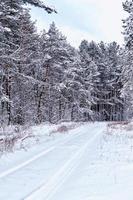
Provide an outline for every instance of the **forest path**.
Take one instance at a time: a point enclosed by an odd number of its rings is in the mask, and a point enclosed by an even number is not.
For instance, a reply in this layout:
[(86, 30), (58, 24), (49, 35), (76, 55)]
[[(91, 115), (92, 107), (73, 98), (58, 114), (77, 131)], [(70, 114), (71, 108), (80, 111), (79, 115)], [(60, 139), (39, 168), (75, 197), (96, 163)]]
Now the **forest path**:
[(60, 141), (56, 141), (54, 144), (50, 145), (48, 149), (46, 149), (38, 154), (38, 153), (31, 158), (24, 162), (12, 168), (5, 171), (0, 174), (0, 182), (1, 188), (0, 199), (9, 200), (18, 200), (22, 199), (29, 200), (33, 200), (50, 199), (63, 184), (68, 177), (71, 176), (72, 172), (75, 171), (81, 160), (88, 148), (92, 154), (91, 149), (97, 139), (102, 135), (101, 133), (104, 128), (97, 124), (88, 124), (78, 128), (77, 135), (75, 129), (75, 134), (71, 134), (66, 137)]

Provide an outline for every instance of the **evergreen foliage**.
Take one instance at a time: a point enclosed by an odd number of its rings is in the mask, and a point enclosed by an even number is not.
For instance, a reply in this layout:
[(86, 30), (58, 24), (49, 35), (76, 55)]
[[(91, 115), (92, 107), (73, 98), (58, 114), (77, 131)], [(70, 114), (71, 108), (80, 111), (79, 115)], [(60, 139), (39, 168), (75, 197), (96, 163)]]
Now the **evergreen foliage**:
[(97, 43), (93, 41), (89, 42), (84, 39), (77, 50), (69, 44), (66, 38), (57, 28), (54, 22), (50, 25), (48, 32), (45, 30), (39, 35), (36, 30), (35, 23), (31, 21), (29, 10), (22, 6), (26, 3), (42, 8), (49, 13), (56, 12), (53, 8), (51, 8), (39, 0), (1, 0), (0, 9), (0, 121), (1, 125), (17, 124), (22, 125), (29, 123), (41, 123), (46, 121), (53, 123), (64, 121), (121, 121), (132, 117), (133, 111), (133, 60), (133, 1), (126, 1), (123, 5), (124, 9), (130, 16), (122, 22), (124, 23), (125, 48), (122, 49), (116, 42), (108, 43), (101, 42)]

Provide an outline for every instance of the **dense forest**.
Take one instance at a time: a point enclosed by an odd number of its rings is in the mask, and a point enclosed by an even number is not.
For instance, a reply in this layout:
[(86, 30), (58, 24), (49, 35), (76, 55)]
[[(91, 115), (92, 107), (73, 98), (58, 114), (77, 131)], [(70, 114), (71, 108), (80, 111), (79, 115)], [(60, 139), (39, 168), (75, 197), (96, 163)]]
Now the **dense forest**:
[(51, 8), (46, 6), (38, 0), (0, 0), (0, 125), (6, 125), (17, 124), (21, 125), (28, 124), (33, 124), (45, 122), (55, 123), (63, 121), (119, 121), (131, 119), (133, 115), (133, 29), (133, 0), (126, 1), (123, 5), (123, 9), (129, 14), (127, 19), (123, 20), (123, 34), (125, 38), (125, 45), (121, 48), (116, 42), (106, 43), (102, 41), (99, 43), (92, 41), (83, 40), (77, 50), (69, 44), (65, 36), (58, 29), (53, 21), (47, 32), (44, 28), (42, 33), (38, 34), (35, 23), (31, 19), (29, 10), (24, 6), (25, 2), (41, 8), (47, 13), (57, 12)]

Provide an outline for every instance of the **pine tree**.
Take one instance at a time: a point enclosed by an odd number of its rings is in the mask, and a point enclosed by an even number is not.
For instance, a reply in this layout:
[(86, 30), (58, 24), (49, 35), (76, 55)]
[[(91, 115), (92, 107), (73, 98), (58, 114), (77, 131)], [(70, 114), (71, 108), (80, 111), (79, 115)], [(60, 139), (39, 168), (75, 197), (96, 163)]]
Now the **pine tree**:
[[(101, 121), (106, 120), (121, 120), (123, 116), (119, 113), (122, 112), (122, 100), (120, 97), (120, 90), (121, 86), (119, 81), (121, 71), (119, 71), (118, 66), (118, 53), (119, 47), (115, 42), (108, 44), (104, 44), (106, 43), (102, 42), (99, 44), (94, 43), (93, 41), (89, 43), (87, 41), (83, 41), (82, 44), (82, 51), (84, 50), (89, 58), (92, 60), (96, 67), (93, 73), (94, 78), (92, 80), (93, 85), (93, 89), (91, 94), (91, 98), (93, 99), (92, 111), (95, 113), (94, 118)], [(83, 60), (85, 61), (85, 57)]]
[[(25, 88), (24, 84), (19, 84), (27, 80), (32, 80), (31, 76), (34, 80), (36, 75), (35, 72), (39, 67), (36, 62), (38, 54), (38, 37), (36, 33), (35, 28), (33, 23), (31, 23), (30, 16), (27, 10), (21, 6), (25, 3), (29, 3), (38, 7), (44, 8), (48, 13), (54, 12), (54, 9), (46, 6), (45, 4), (38, 0), (1, 0), (0, 9), (0, 48), (1, 70), (0, 72), (1, 82), (0, 81), (1, 87), (0, 95), (1, 103), (1, 115), (4, 120), (7, 124), (14, 122), (22, 123), (24, 117), (22, 117), (24, 110), (22, 111), (21, 105), (18, 104), (17, 101), (22, 105), (23, 98), (21, 97), (21, 104), (20, 102), (15, 95), (17, 91), (19, 95), (21, 90), (23, 94), (22, 87)], [(18, 85), (18, 89), (16, 87), (15, 83)], [(13, 108), (14, 106), (16, 108), (16, 112)], [(32, 81), (28, 82), (33, 85)], [(17, 111), (17, 105), (19, 109)], [(31, 96), (29, 100), (33, 97)], [(27, 113), (29, 111), (26, 109)], [(26, 116), (26, 111), (25, 114)]]
[(50, 26), (48, 33), (43, 33), (43, 34), (41, 38), (42, 49), (43, 55), (42, 53), (43, 58), (42, 67), (44, 72), (44, 76), (43, 81), (45, 81), (45, 86), (43, 89), (44, 93), (42, 99), (43, 97), (42, 103), (42, 105), (44, 100), (45, 104), (45, 105), (43, 109), (44, 110), (43, 112), (45, 116), (45, 120), (52, 122), (55, 121), (61, 120), (64, 113), (62, 113), (62, 112), (65, 102), (63, 104), (63, 99), (62, 101), (63, 96), (61, 93), (61, 89), (63, 81), (63, 79), (65, 75), (65, 71), (67, 67), (67, 61), (69, 56), (68, 53), (66, 38), (59, 32), (54, 23), (53, 22)]
[[(66, 75), (64, 79), (63, 85), (64, 87), (62, 88), (64, 96), (67, 100), (68, 109), (69, 111), (68, 115), (70, 120), (73, 121), (79, 121), (85, 111), (84, 112), (85, 106), (85, 102), (87, 102), (87, 94), (85, 94), (84, 86), (85, 87), (83, 80), (83, 74), (81, 68), (81, 63), (80, 56), (77, 50), (69, 45), (68, 46), (69, 58), (68, 62), (68, 66), (66, 70)], [(85, 98), (86, 96), (86, 100)]]
[(113, 42), (109, 44), (104, 44), (102, 41), (99, 45), (99, 46), (101, 50), (101, 57), (99, 66), (99, 70), (98, 68), (100, 74), (99, 79), (100, 77), (99, 90), (101, 91), (100, 102), (99, 107), (100, 105), (101, 118), (102, 120), (113, 121), (119, 121), (123, 119), (122, 113), (123, 111), (123, 103), (121, 97), (120, 98), (121, 83), (120, 81), (121, 71), (119, 67), (118, 61), (118, 57), (119, 45), (116, 44), (118, 43)]
[[(88, 94), (87, 101), (89, 102), (88, 111), (89, 112), (85, 112), (84, 115), (87, 121), (88, 120), (92, 119), (94, 120), (96, 116), (96, 115), (95, 111), (93, 114), (92, 109), (93, 105), (97, 102), (96, 97), (97, 97), (97, 93), (96, 86), (98, 79), (98, 70), (97, 66), (93, 60), (95, 58), (91, 58), (89, 54), (89, 43), (85, 40), (83, 40), (80, 45), (79, 50), (80, 50), (81, 64), (81, 69), (83, 73), (83, 76), (85, 88)], [(91, 47), (90, 49), (92, 50)]]
[(127, 0), (123, 5), (124, 10), (128, 13), (129, 16), (128, 17), (126, 20), (123, 20), (124, 34), (123, 32), (125, 39), (125, 48), (123, 58), (123, 63), (121, 63), (123, 75), (123, 83), (124, 83), (122, 91), (122, 96), (124, 97), (125, 101), (125, 112), (127, 116), (126, 118), (132, 117), (133, 112), (133, 108), (132, 104), (133, 100), (133, 86), (132, 88), (133, 82), (133, 1), (129, 0)]
[(109, 69), (110, 67), (109, 74), (109, 82), (111, 90), (111, 93), (109, 102), (111, 105), (109, 113), (110, 115), (110, 120), (118, 121), (122, 121), (124, 119), (123, 112), (123, 108), (124, 102), (122, 97), (121, 96), (121, 92), (120, 92), (123, 87), (122, 78), (121, 80), (122, 74), (122, 69), (119, 63), (120, 55), (120, 50), (121, 52), (119, 45), (115, 42), (111, 42), (113, 43), (108, 44), (107, 48), (108, 52), (109, 64), (108, 62)]
[(13, 82), (12, 81), (12, 71), (16, 68), (15, 61), (12, 56), (15, 51), (19, 48), (18, 42), (19, 34), (18, 29), (19, 31), (19, 18), (21, 14), (22, 10), (21, 6), (20, 6), (19, 2), (15, 1), (3, 0), (1, 1), (0, 10), (0, 19), (2, 32), (0, 40), (0, 48), (1, 68), (1, 81), (2, 79), (1, 86), (1, 112), (2, 116), (4, 115), (6, 120), (5, 120), (9, 125), (11, 122), (11, 91)]
[(51, 14), (53, 12), (57, 13), (57, 11), (53, 8), (46, 5), (46, 4), (39, 0), (23, 0), (24, 3), (28, 3), (37, 7), (43, 8), (47, 13)]
[[(80, 48), (80, 50), (82, 46), (82, 52), (83, 50), (85, 51), (88, 58), (91, 59), (91, 63), (93, 63), (93, 71), (91, 79), (88, 81), (91, 81), (92, 89), (91, 94), (92, 102), (91, 109), (93, 113), (93, 120), (101, 120), (101, 116), (99, 103), (101, 100), (101, 90), (99, 86), (100, 79), (100, 75), (99, 66), (101, 63), (101, 51), (98, 45), (93, 41), (89, 43), (88, 42), (84, 40), (85, 41), (82, 41)], [(87, 68), (89, 68), (89, 66), (87, 63)]]
[(40, 65), (39, 55), (40, 51), (39, 46), (39, 37), (37, 33), (35, 28), (35, 24), (31, 21), (29, 11), (26, 9), (24, 9), (21, 18), (20, 16), (19, 27), (19, 49), (15, 52), (14, 53), (14, 57), (16, 60), (16, 70), (12, 73), (14, 73), (14, 82), (16, 83), (17, 87), (14, 85), (12, 93), (14, 94), (12, 98), (13, 100), (13, 104), (15, 109), (13, 109), (13, 121), (14, 123), (23, 124), (27, 121), (35, 121), (36, 111), (35, 101), (34, 90), (35, 85), (40, 83), (39, 82), (40, 78), (38, 77), (40, 69), (39, 65)]

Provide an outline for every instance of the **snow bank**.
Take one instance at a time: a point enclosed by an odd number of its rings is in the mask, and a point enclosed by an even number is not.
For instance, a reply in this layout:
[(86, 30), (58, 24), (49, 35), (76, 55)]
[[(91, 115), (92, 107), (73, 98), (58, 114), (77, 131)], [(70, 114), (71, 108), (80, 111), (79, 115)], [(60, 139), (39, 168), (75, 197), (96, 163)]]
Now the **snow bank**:
[(36, 126), (27, 127), (15, 126), (11, 126), (5, 127), (0, 129), (0, 149), (1, 155), (5, 152), (12, 152), (16, 150), (20, 150), (22, 149), (26, 150), (31, 147), (40, 143), (43, 143), (49, 140), (54, 139), (56, 133), (57, 137), (56, 135), (57, 138), (59, 133), (60, 134), (69, 133), (70, 130), (80, 126), (80, 123), (71, 123), (73, 122), (64, 123), (66, 122), (59, 124), (52, 124), (46, 123), (48, 124), (43, 124)]

